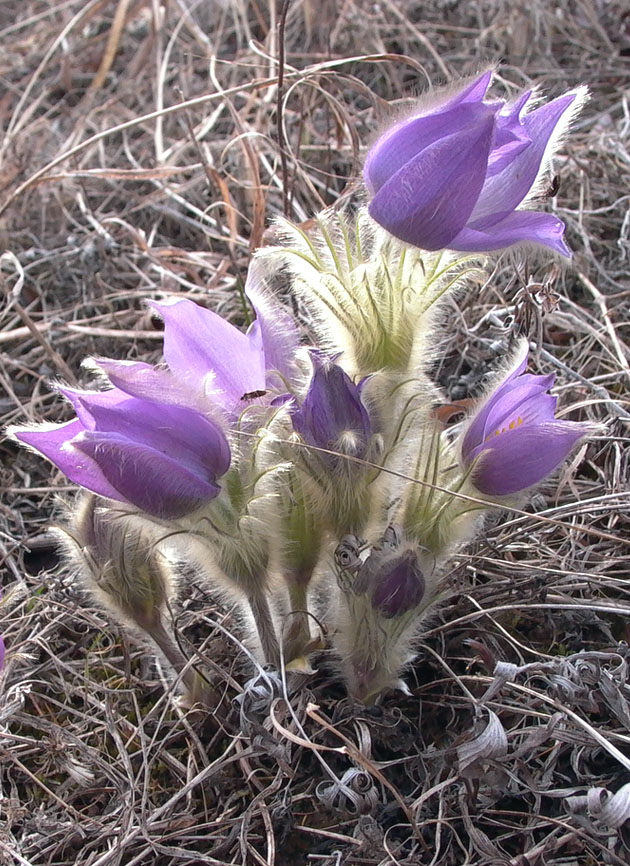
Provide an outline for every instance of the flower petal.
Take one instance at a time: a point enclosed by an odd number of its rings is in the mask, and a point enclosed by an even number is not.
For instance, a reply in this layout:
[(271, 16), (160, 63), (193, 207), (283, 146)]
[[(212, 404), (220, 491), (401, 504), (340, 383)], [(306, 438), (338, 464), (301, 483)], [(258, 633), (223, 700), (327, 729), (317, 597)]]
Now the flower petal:
[(481, 102), (484, 98), (491, 83), (493, 74), (492, 68), (485, 71), (467, 85), (453, 97), (445, 103), (444, 108), (452, 108), (459, 104)]
[(382, 185), (371, 201), (369, 211), (372, 218), (399, 239), (427, 250), (448, 248), (469, 219), (484, 183), (487, 164), (493, 138), (495, 109), (479, 104), (469, 107), (475, 110), (475, 118), (462, 129), (435, 142), (409, 161)]
[(531, 144), (531, 139), (521, 122), (520, 116), (533, 91), (526, 91), (513, 103), (505, 108), (497, 117), (495, 140), (489, 159), (486, 180), (486, 185), (489, 178), (502, 171), (524, 150)]
[(531, 397), (542, 395), (548, 388), (552, 387), (555, 380), (554, 375), (540, 376), (522, 373), (527, 364), (528, 345), (525, 341), (515, 359), (513, 371), (503, 380), (477, 410), (464, 436), (462, 450), (464, 456), (479, 444), (483, 443), (488, 435), (501, 426), (505, 419), (515, 412), (523, 402)]
[(442, 108), (435, 112), (411, 118), (396, 125), (377, 140), (368, 153), (364, 169), (364, 178), (367, 186), (371, 193), (376, 193), (394, 174), (402, 169), (409, 161), (414, 159), (437, 141), (451, 136), (474, 123), (479, 117), (485, 118), (487, 114), (487, 106), (464, 103), (446, 110)]
[(72, 441), (85, 430), (84, 426), (79, 420), (75, 419), (64, 424), (51, 426), (41, 424), (41, 429), (30, 429), (12, 428), (11, 433), (19, 441), (33, 448), (53, 462), (70, 480), (103, 497), (120, 500), (120, 494), (105, 477), (99, 467), (90, 457), (74, 451), (71, 446)]
[(212, 371), (215, 376), (214, 384), (225, 395), (224, 404), (232, 407), (239, 402), (244, 394), (265, 389), (264, 355), (260, 341), (250, 338), (220, 316), (186, 299), (180, 299), (167, 302), (151, 303), (152, 307), (161, 315), (165, 322), (164, 343), (164, 356), (169, 367), (176, 377), (181, 377), (185, 382), (196, 383)]
[(191, 512), (220, 493), (220, 487), (189, 470), (178, 461), (162, 453), (138, 444), (116, 433), (86, 432), (71, 442), (73, 454), (82, 454), (92, 462), (97, 463), (103, 475), (117, 493), (113, 498), (129, 502), (150, 514), (165, 519), (175, 519)]
[(551, 141), (559, 126), (564, 115), (570, 116), (570, 110), (577, 98), (577, 92), (573, 91), (563, 95), (526, 115), (522, 120), (523, 128), (531, 140), (531, 145), (523, 150), (507, 166), (505, 170), (487, 179), (471, 218), (471, 225), (478, 230), (485, 230), (501, 220), (518, 206), (529, 193), (535, 182)]
[(554, 419), (554, 413), (558, 398), (553, 397), (545, 392), (553, 385), (555, 376), (552, 374), (548, 376), (532, 377), (541, 380), (539, 383), (521, 383), (518, 378), (516, 386), (503, 388), (486, 416), (480, 441), (484, 441), (490, 436), (494, 435), (515, 422), (519, 426), (523, 423), (537, 423)]
[(194, 396), (191, 392), (191, 388), (180, 382), (166, 369), (160, 369), (144, 362), (128, 361), (121, 361), (105, 358), (97, 358), (92, 362), (106, 374), (110, 382), (118, 389), (131, 396), (142, 399), (157, 400), (164, 403), (171, 403), (175, 405), (190, 405)]
[(570, 258), (572, 254), (563, 238), (565, 226), (561, 220), (553, 215), (534, 211), (515, 211), (500, 221), (483, 230), (466, 227), (451, 241), (450, 248), (460, 251), (481, 252), (503, 249), (514, 244), (524, 242), (539, 244), (550, 248), (561, 255)]
[(82, 392), (71, 389), (60, 389), (72, 402), (79, 417), (86, 429), (119, 435), (139, 445), (156, 450), (168, 455), (179, 463), (203, 475), (210, 473), (218, 477), (226, 472), (230, 464), (230, 450), (224, 434), (216, 424), (197, 411), (189, 408), (131, 397), (115, 389), (103, 392)]
[(261, 263), (254, 259), (250, 265), (245, 287), (245, 292), (256, 313), (256, 319), (247, 334), (255, 345), (261, 345), (264, 356), (264, 365), (267, 372), (266, 385), (280, 384), (269, 380), (277, 379), (273, 373), (279, 373), (281, 378), (289, 382), (294, 380), (296, 376), (295, 356), (299, 343), (299, 333), (294, 319), (285, 307), (275, 299), (264, 287), (263, 268)]
[(523, 426), (506, 432), (478, 448), (478, 459), (473, 469), (472, 479), (475, 486), (482, 493), (493, 496), (510, 495), (524, 490), (540, 482), (563, 462), (575, 444), (589, 432), (589, 425), (575, 422), (555, 422), (532, 426)]

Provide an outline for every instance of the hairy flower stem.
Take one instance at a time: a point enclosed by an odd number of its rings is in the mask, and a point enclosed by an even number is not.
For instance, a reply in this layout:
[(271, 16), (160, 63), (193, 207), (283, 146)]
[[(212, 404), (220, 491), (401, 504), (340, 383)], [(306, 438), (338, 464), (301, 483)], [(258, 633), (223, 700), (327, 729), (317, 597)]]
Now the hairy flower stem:
[(307, 575), (296, 575), (292, 574), (286, 578), (290, 605), (290, 611), (284, 631), (283, 640), (283, 653), (285, 665), (295, 660), (305, 656), (314, 649), (314, 642), (311, 636), (310, 627), (310, 617), (308, 611), (308, 599), (307, 588), (311, 576), (311, 572)]
[(158, 647), (179, 677), (184, 685), (192, 703), (198, 703), (208, 708), (215, 708), (219, 698), (214, 691), (192, 666), (179, 648), (171, 635), (164, 626), (161, 615), (157, 613), (151, 620), (143, 623), (142, 627)]
[(281, 662), (280, 648), (269, 603), (264, 591), (250, 593), (247, 599), (255, 622), (266, 662), (279, 669)]

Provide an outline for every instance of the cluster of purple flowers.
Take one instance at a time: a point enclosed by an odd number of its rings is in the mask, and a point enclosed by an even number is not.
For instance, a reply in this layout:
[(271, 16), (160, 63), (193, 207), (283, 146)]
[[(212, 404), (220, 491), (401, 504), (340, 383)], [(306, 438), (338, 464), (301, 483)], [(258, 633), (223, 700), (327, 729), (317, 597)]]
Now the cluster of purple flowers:
[[(349, 508), (346, 531), (354, 532), (360, 522), (352, 508), (352, 498), (390, 495), (374, 482), (373, 442), (382, 440), (392, 453), (419, 447), (412, 431), (400, 442), (392, 431), (404, 429), (395, 416), (404, 414), (398, 395), (425, 372), (373, 370), (358, 382), (347, 360), (346, 345), (301, 350), (299, 329), (293, 318), (266, 288), (261, 260), (253, 259), (245, 290), (256, 317), (246, 333), (194, 301), (178, 298), (150, 305), (164, 321), (164, 365), (98, 358), (93, 362), (106, 386), (93, 391), (59, 387), (77, 416), (63, 424), (13, 428), (14, 438), (50, 459), (69, 479), (106, 500), (123, 503), (164, 524), (190, 517), (214, 501), (229, 497), (229, 479), (242, 473), (242, 457), (261, 430), (280, 436), (286, 448), (279, 455), (270, 449), (257, 477), (294, 452), (316, 450), (322, 459), (303, 463), (295, 456), (295, 472), (307, 473), (305, 507), (335, 510), (335, 531), (344, 530), (344, 507)], [(568, 257), (563, 224), (555, 215), (524, 209), (559, 138), (585, 95), (578, 88), (532, 110), (534, 96), (529, 90), (510, 103), (486, 97), (493, 74), (486, 72), (458, 91), (390, 127), (367, 153), (364, 174), (372, 223), (386, 232), (390, 244), (409, 244), (423, 255), (440, 251), (487, 252), (522, 242), (540, 244)], [(505, 377), (484, 397), (463, 427), (444, 464), (452, 465), (454, 453), (459, 469), (451, 487), (500, 506), (545, 479), (591, 429), (587, 425), (555, 419), (556, 399), (549, 392), (555, 377), (528, 374), (526, 345)], [(353, 617), (373, 622), (366, 633), (400, 636), (396, 625), (425, 609), (442, 548), (411, 531), (419, 522), (412, 514), (407, 526), (392, 530), (341, 567), (339, 581)], [(387, 680), (388, 668), (375, 660), (372, 675), (365, 659), (379, 654), (372, 647), (367, 655), (352, 647), (347, 657), (357, 658), (354, 672), (361, 671), (361, 697)], [(314, 515), (308, 526), (321, 523), (323, 535), (331, 530), (325, 514)], [(357, 468), (353, 475), (339, 471), (350, 460)], [(326, 498), (318, 499), (322, 478), (327, 475)], [(239, 496), (254, 481), (241, 479)], [(425, 407), (422, 424), (427, 425), (431, 406)], [(281, 520), (276, 520), (273, 531), (282, 533)], [(365, 308), (376, 303), (370, 293)]]

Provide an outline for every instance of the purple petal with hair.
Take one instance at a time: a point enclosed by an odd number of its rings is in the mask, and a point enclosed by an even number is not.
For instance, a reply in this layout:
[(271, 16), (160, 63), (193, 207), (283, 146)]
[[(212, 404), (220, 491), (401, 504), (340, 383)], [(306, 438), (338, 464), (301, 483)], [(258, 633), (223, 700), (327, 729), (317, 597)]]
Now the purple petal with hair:
[(220, 490), (216, 480), (229, 469), (231, 456), (228, 443), (222, 430), (204, 415), (190, 408), (132, 397), (118, 389), (102, 392), (83, 392), (65, 388), (61, 390), (72, 403), (77, 413), (77, 419), (58, 427), (30, 430), (14, 429), (15, 438), (36, 449), (51, 460), (73, 481), (102, 496), (130, 503), (156, 516), (167, 518), (179, 517), (213, 498)]
[(230, 466), (230, 450), (224, 435), (219, 427), (203, 415), (193, 409), (130, 397), (116, 390), (94, 393), (60, 389), (71, 401), (86, 430), (112, 431), (132, 441), (136, 444), (168, 454), (182, 464), (212, 472), (216, 476), (223, 475)]
[(514, 494), (539, 483), (563, 462), (573, 447), (588, 431), (583, 424), (573, 422), (554, 422), (516, 428), (502, 433), (484, 446), (473, 450), (471, 458), (479, 457), (473, 471), (473, 483), (480, 492), (492, 496), (502, 496)]
[[(415, 160), (432, 145), (480, 122), (487, 122), (494, 112), (490, 113), (486, 106), (475, 104), (464, 104), (436, 114), (412, 118), (402, 123), (380, 138), (369, 152), (365, 162), (364, 175), (368, 187), (372, 193), (378, 192), (395, 174), (403, 169), (411, 160)], [(454, 150), (458, 147), (457, 140), (453, 145)], [(468, 137), (474, 136), (472, 129)]]
[(488, 69), (462, 88), (459, 92), (446, 102), (444, 107), (451, 108), (464, 103), (475, 103), (480, 102), (484, 99), (492, 81), (493, 69)]
[(363, 177), (372, 196), (369, 209), (372, 218), (398, 239), (427, 250), (451, 249), (464, 252), (491, 251), (526, 242), (544, 245), (564, 256), (571, 255), (562, 238), (564, 227), (558, 218), (542, 213), (515, 212), (535, 187), (558, 131), (564, 129), (577, 101), (584, 97), (580, 90), (572, 91), (528, 113), (533, 93), (527, 90), (511, 103), (483, 99), (492, 74), (488, 71), (453, 97), (395, 125), (378, 139), (367, 154)]
[(246, 393), (266, 390), (265, 363), (262, 341), (258, 333), (247, 335), (215, 313), (185, 299), (150, 304), (164, 318), (164, 356), (171, 371), (177, 378), (197, 388), (212, 371), (217, 392), (215, 398), (225, 409), (232, 409)]
[(539, 108), (524, 117), (522, 122), (524, 131), (531, 140), (531, 144), (516, 156), (502, 172), (488, 178), (471, 217), (471, 225), (480, 230), (485, 229), (502, 220), (516, 208), (529, 193), (536, 180), (550, 140), (563, 115), (574, 104), (577, 94), (572, 91)]
[(461, 440), (461, 457), (464, 468), (472, 472), (471, 481), (480, 492), (490, 496), (503, 496), (519, 492), (540, 482), (564, 460), (576, 442), (594, 429), (587, 423), (555, 421), (556, 398), (547, 393), (554, 381), (554, 375), (540, 376), (522, 373), (525, 364), (522, 360), (516, 368), (494, 391), (471, 420)]
[[(176, 405), (189, 406), (191, 402), (191, 388), (177, 379), (167, 369), (160, 369), (143, 362), (121, 361), (105, 358), (95, 358), (94, 362), (107, 376), (112, 385), (129, 395), (141, 399), (158, 400)], [(203, 385), (199, 390), (203, 392)], [(205, 379), (211, 379), (210, 375)]]
[(523, 405), (527, 405), (530, 412), (545, 411), (551, 408), (547, 400), (554, 401), (550, 416), (546, 415), (543, 420), (553, 420), (556, 400), (546, 393), (547, 389), (553, 386), (555, 376), (552, 374), (548, 376), (520, 376), (506, 380), (479, 410), (471, 423), (464, 439), (463, 447), (470, 450), (509, 423), (516, 414), (523, 415)]
[(248, 331), (248, 335), (255, 344), (262, 347), (266, 372), (266, 384), (273, 387), (276, 383), (274, 374), (279, 373), (281, 381), (292, 382), (297, 374), (295, 359), (299, 343), (299, 333), (293, 317), (264, 287), (263, 266), (255, 258), (250, 265), (245, 286), (245, 292), (256, 314), (256, 319)]
[(380, 187), (370, 202), (369, 210), (371, 217), (399, 239), (428, 250), (437, 250), (448, 246), (465, 225), (473, 210), (483, 187), (494, 131), (494, 112), (484, 105), (464, 106), (471, 116), (470, 124), (454, 132), (449, 126), (447, 135), (430, 144), (409, 160)]
[(488, 168), (486, 179), (486, 184), (489, 178), (502, 171), (522, 152), (531, 144), (531, 138), (527, 133), (521, 122), (520, 116), (531, 95), (531, 91), (526, 91), (518, 100), (506, 108), (506, 112), (498, 113), (497, 118), (495, 139), (488, 163)]
[(485, 252), (501, 249), (523, 242), (546, 246), (564, 257), (571, 257), (571, 252), (564, 240), (565, 224), (557, 217), (539, 211), (514, 211), (502, 220), (482, 231), (471, 227), (466, 227), (454, 238), (452, 248), (460, 251)]
[[(370, 417), (361, 399), (361, 387), (354, 384), (342, 368), (320, 352), (312, 351), (311, 356), (313, 367), (313, 374), (308, 391), (301, 405), (292, 404), (289, 410), (294, 428), (308, 444), (325, 449), (335, 450), (343, 449), (346, 454), (351, 450), (354, 456), (361, 456), (365, 454), (372, 431)], [(348, 438), (354, 443), (351, 448), (346, 447)]]
[(73, 451), (70, 446), (73, 439), (85, 431), (85, 426), (76, 419), (58, 426), (42, 425), (42, 429), (17, 429), (11, 430), (16, 439), (38, 451), (52, 462), (73, 482), (82, 486), (103, 497), (119, 500), (121, 498), (118, 492), (106, 478), (97, 463), (85, 455)]
[(106, 479), (117, 492), (116, 499), (121, 498), (152, 515), (166, 519), (178, 518), (195, 510), (216, 496), (221, 489), (213, 480), (212, 472), (196, 473), (176, 459), (162, 452), (135, 442), (117, 433), (86, 432), (72, 441), (71, 446), (72, 451), (81, 453), (98, 465)]

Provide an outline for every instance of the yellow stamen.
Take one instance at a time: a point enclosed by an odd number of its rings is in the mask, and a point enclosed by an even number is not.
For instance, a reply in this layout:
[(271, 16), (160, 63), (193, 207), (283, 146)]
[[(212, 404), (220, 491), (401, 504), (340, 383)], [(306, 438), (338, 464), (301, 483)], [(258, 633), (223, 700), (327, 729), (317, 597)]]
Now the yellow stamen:
[(524, 419), (519, 416), (518, 418), (511, 421), (508, 426), (498, 429), (497, 429), (492, 433), (487, 435), (484, 441), (488, 442), (487, 441), (494, 437), (498, 436), (503, 433), (511, 430), (515, 429), (523, 424)]

